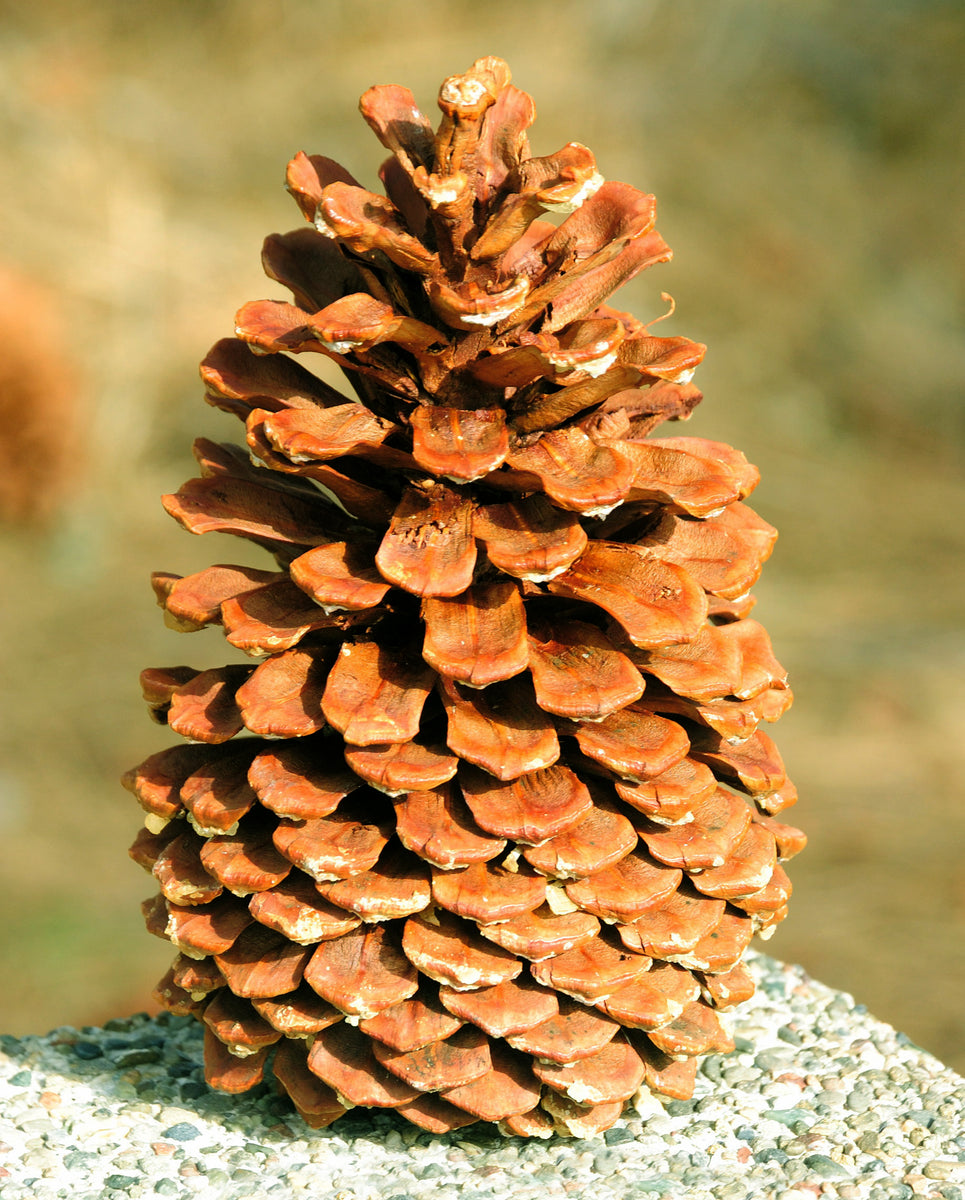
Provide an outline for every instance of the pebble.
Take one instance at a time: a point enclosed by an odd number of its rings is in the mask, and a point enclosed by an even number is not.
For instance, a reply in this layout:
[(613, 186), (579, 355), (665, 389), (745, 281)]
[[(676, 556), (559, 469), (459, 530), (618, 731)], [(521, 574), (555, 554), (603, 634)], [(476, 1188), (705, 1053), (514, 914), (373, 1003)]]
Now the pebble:
[(874, 1102), (874, 1094), (870, 1087), (863, 1085), (856, 1085), (854, 1089), (848, 1094), (845, 1100), (845, 1105), (851, 1112), (864, 1112), (870, 1108)]
[(107, 1175), (105, 1182), (105, 1186), (112, 1189), (127, 1190), (138, 1182), (138, 1177), (134, 1176), (118, 1174)]
[(776, 1047), (757, 1054), (754, 1059), (754, 1065), (761, 1071), (773, 1072), (784, 1068), (794, 1059), (793, 1051), (788, 1047)]
[(933, 1160), (924, 1166), (923, 1173), (927, 1178), (939, 1180), (965, 1180), (965, 1162), (946, 1160)]
[(87, 1041), (76, 1041), (73, 1046), (73, 1051), (79, 1058), (88, 1060), (98, 1058), (103, 1056), (104, 1052), (103, 1048), (99, 1045), (93, 1042)]
[(605, 1142), (609, 1145), (615, 1145), (635, 1140), (633, 1135), (629, 1130), (624, 1127), (615, 1127), (606, 1131), (604, 1135)]
[(155, 1048), (146, 1048), (127, 1051), (114, 1057), (114, 1062), (118, 1067), (127, 1068), (147, 1063), (151, 1063), (159, 1061), (161, 1057), (161, 1051)]
[(965, 1173), (965, 1082), (842, 995), (808, 979), (802, 970), (753, 953), (747, 961), (760, 986), (755, 997), (726, 1017), (738, 1047), (732, 1056), (712, 1056), (701, 1064), (693, 1100), (651, 1103), (596, 1139), (505, 1140), (483, 1125), (435, 1138), (386, 1110), (356, 1111), (326, 1130), (311, 1132), (267, 1086), (238, 1097), (211, 1093), (203, 1083), (200, 1028), (188, 1018), (137, 1016), (79, 1030), (64, 1028), (44, 1038), (1, 1038), (0, 1109), (7, 1120), (0, 1149), (0, 1191), (11, 1200), (144, 1200), (150, 1197), (305, 1200), (449, 1200), (630, 1200), (649, 1197), (737, 1200), (750, 1196), (789, 1200), (905, 1200), (918, 1196), (961, 1200)]
[(178, 1122), (162, 1132), (161, 1137), (170, 1139), (176, 1141), (187, 1141), (201, 1136), (201, 1131), (193, 1124), (186, 1122)]

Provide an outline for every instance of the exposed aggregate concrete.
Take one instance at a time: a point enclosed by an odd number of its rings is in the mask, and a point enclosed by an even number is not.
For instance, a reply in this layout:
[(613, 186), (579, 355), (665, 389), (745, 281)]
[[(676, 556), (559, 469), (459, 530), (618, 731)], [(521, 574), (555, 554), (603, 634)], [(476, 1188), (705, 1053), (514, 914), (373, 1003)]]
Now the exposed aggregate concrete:
[(141, 1200), (148, 1197), (254, 1200), (263, 1196), (328, 1200), (515, 1199), (625, 1200), (638, 1197), (801, 1200), (909, 1200), (916, 1196), (965, 1200), (965, 1080), (842, 994), (809, 979), (802, 969), (753, 953), (747, 959), (759, 987), (756, 996), (726, 1018), (737, 1042), (735, 1053), (704, 1060), (693, 1100), (662, 1104), (650, 1097), (599, 1139), (507, 1140), (486, 1124), (434, 1138), (386, 1110), (355, 1110), (325, 1130), (310, 1131), (268, 1085), (238, 1098), (211, 1092), (203, 1082), (200, 1026), (189, 1018), (133, 1016), (79, 1031), (66, 1026), (44, 1037), (0, 1037), (0, 1199), (9, 1200)]

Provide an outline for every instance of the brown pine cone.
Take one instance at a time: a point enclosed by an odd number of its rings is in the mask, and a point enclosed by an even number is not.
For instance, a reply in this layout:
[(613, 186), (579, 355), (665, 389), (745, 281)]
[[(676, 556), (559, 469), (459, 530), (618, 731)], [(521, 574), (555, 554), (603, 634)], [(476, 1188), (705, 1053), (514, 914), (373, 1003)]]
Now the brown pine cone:
[[(329, 158), (299, 154), (288, 167), (288, 186), (310, 226), (265, 240), (265, 271), (294, 297), (244, 305), (234, 338), (217, 343), (201, 366), (209, 402), (245, 421), (248, 448), (197, 442), (201, 474), (164, 503), (187, 530), (231, 532), (267, 550), (265, 570), (221, 564), (185, 578), (158, 572), (153, 584), (168, 621), (182, 631), (215, 625), (258, 664), (145, 671), (149, 708), (188, 742), (154, 755), (125, 778), (148, 815), (132, 853), (162, 888), (144, 907), (148, 927), (180, 951), (156, 995), (167, 1008), (205, 1022), (207, 1079), (227, 1092), (249, 1089), (270, 1069), (310, 1126), (327, 1126), (351, 1106), (391, 1107), (422, 1128), (442, 1133), (482, 1119), (523, 1137), (605, 1130), (640, 1090), (689, 1097), (699, 1056), (733, 1046), (717, 1015), (754, 991), (741, 957), (755, 932), (768, 933), (785, 914), (790, 885), (781, 863), (803, 847), (804, 835), (774, 818), (797, 798), (761, 721), (776, 721), (792, 698), (749, 594), (777, 534), (743, 502), (759, 478), (740, 452), (707, 439), (650, 436), (661, 421), (685, 419), (701, 397), (690, 380), (705, 348), (683, 337), (662, 338), (603, 302), (612, 290), (671, 252), (654, 228), (654, 198), (599, 176), (591, 152), (577, 143), (533, 159), (525, 138), (535, 110), (500, 59), (486, 58), (442, 84), (437, 132), (403, 87), (373, 87), (360, 110), (391, 156), (380, 173), (388, 198), (368, 191)], [(303, 365), (316, 352), (341, 366), (355, 397), (339, 394)]]

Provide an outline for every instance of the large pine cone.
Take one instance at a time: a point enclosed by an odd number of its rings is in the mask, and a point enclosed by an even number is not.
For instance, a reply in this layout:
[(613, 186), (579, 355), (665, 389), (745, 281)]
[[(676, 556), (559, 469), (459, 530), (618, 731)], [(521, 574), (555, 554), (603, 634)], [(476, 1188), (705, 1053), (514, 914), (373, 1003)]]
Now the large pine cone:
[[(184, 667), (143, 673), (151, 710), (190, 743), (155, 754), (125, 779), (149, 815), (131, 854), (157, 877), (162, 893), (145, 905), (148, 927), (181, 951), (157, 993), (166, 1007), (204, 1020), (208, 1081), (231, 1092), (259, 1082), (267, 1062), (309, 1125), (325, 1126), (352, 1106), (389, 1107), (433, 1132), (487, 1120), (516, 1135), (583, 1134), (609, 1127), (639, 1090), (688, 1097), (699, 1055), (732, 1047), (717, 1014), (753, 991), (741, 957), (755, 931), (769, 932), (784, 915), (790, 886), (781, 864), (805, 839), (773, 817), (796, 800), (777, 751), (757, 723), (778, 718), (792, 698), (749, 595), (776, 532), (742, 503), (759, 476), (738, 451), (706, 439), (648, 436), (661, 420), (685, 418), (701, 396), (689, 381), (704, 349), (686, 338), (662, 338), (602, 301), (618, 285), (671, 253), (654, 229), (654, 200), (625, 184), (602, 181), (589, 150), (574, 142), (546, 158), (530, 158), (525, 133), (535, 111), (499, 59), (487, 58), (442, 85), (437, 133), (402, 87), (375, 87), (361, 99), (362, 114), (392, 155), (381, 172), (389, 199), (367, 191), (330, 158), (296, 156), (287, 184), (312, 227), (266, 239), (264, 265), (296, 302), (256, 301), (240, 310), (236, 339), (219, 342), (201, 366), (209, 402), (245, 420), (248, 449), (198, 442), (201, 475), (164, 503), (190, 532), (232, 532), (267, 549), (275, 569), (219, 565), (185, 578), (158, 573), (154, 588), (170, 622), (183, 631), (221, 623), (230, 644), (264, 661), (198, 672)], [(289, 355), (323, 353), (342, 367), (358, 398), (346, 399)]]

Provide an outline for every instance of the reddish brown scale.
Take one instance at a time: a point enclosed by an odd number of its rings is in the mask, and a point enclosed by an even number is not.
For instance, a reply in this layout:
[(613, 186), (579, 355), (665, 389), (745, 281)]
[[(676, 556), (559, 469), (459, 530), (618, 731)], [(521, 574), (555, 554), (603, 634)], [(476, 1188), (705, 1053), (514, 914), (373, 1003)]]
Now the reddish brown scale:
[(407, 1052), (399, 1051), (378, 1042), (373, 1042), (373, 1051), (378, 1062), (398, 1077), (421, 1092), (434, 1092), (467, 1084), (489, 1073), (492, 1067), (488, 1039), (482, 1031), (472, 1026), (465, 1026), (449, 1037), (437, 1040), (429, 1045)]
[(395, 806), (397, 835), (405, 846), (434, 866), (451, 869), (494, 858), (506, 848), (506, 840), (492, 836), (477, 824), (457, 789), (449, 783), (430, 790), (410, 792)]
[(535, 983), (530, 976), (523, 974), (514, 979), (486, 987), (465, 991), (446, 986), (439, 988), (439, 999), (449, 1013), (472, 1023), (494, 1038), (510, 1038), (534, 1027), (555, 1016), (559, 1011), (559, 1000), (556, 993)]
[(580, 1103), (600, 1104), (627, 1100), (635, 1094), (643, 1080), (645, 1072), (640, 1056), (624, 1035), (619, 1034), (591, 1056), (566, 1064), (546, 1063), (536, 1059), (533, 1070), (537, 1077), (551, 1088)]
[(592, 914), (582, 911), (555, 913), (548, 903), (536, 909), (506, 921), (480, 926), (480, 932), (484, 937), (521, 958), (536, 962), (556, 956), (590, 941), (599, 933), (600, 923)]
[(454, 1034), (463, 1024), (458, 1015), (454, 1015), (443, 1006), (440, 990), (433, 981), (423, 980), (417, 992), (409, 998), (382, 1010), (376, 1015), (360, 1021), (358, 1027), (371, 1038), (401, 1053), (406, 1053), (429, 1046)]
[(370, 1017), (411, 997), (419, 989), (416, 971), (400, 947), (398, 930), (387, 924), (358, 927), (343, 936), (324, 941), (314, 950), (304, 968), (304, 978), (316, 993), (340, 1011), (352, 1017)]
[(620, 1028), (618, 1021), (562, 996), (556, 1013), (523, 1032), (506, 1037), (510, 1045), (539, 1059), (564, 1065), (597, 1055), (618, 1033)]

